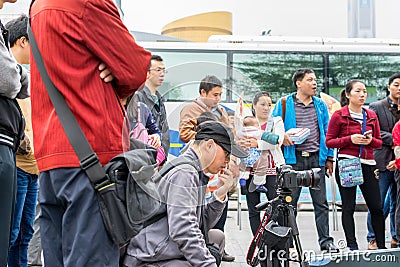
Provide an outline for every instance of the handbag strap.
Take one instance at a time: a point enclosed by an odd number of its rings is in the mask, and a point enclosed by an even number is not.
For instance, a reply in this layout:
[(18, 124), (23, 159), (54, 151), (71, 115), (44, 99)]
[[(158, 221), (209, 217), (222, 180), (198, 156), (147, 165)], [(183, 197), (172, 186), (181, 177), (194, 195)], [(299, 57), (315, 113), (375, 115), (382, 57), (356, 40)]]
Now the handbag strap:
[(108, 181), (107, 176), (96, 154), (90, 145), (72, 112), (60, 91), (56, 87), (50, 78), (44, 64), (42, 56), (39, 49), (34, 35), (29, 24), (28, 27), (28, 34), (31, 46), (33, 56), (41, 76), (46, 89), (64, 130), (72, 146), (80, 161), (80, 166), (86, 173), (94, 186), (95, 190), (104, 186)]
[[(364, 109), (362, 109), (363, 118), (362, 133), (363, 134), (365, 133), (366, 129), (366, 113)], [(364, 146), (365, 145), (360, 145), (360, 149), (359, 156), (361, 158), (362, 153)]]

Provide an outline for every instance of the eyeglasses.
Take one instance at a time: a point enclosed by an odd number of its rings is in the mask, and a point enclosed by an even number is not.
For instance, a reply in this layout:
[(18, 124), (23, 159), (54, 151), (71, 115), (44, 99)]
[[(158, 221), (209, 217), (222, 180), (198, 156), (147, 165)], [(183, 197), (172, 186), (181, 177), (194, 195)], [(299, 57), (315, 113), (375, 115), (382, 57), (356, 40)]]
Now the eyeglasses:
[(153, 70), (160, 74), (162, 73), (166, 74), (169, 72), (164, 68), (149, 68), (148, 71), (152, 71)]
[[(224, 149), (223, 149), (225, 156), (226, 160), (228, 158), (230, 158), (231, 153), (227, 151)], [(222, 148), (222, 147), (221, 146), (221, 148)]]

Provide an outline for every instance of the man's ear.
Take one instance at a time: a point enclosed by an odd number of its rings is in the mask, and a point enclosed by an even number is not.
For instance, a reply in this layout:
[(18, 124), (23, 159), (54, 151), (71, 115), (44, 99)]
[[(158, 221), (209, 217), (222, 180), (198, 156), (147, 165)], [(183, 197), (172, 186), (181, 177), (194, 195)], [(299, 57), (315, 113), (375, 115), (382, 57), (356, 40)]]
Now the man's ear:
[(216, 144), (213, 139), (210, 139), (206, 141), (206, 146), (208, 151), (209, 149), (210, 153), (212, 150), (216, 150), (215, 149)]
[(27, 41), (26, 37), (22, 37), (18, 39), (17, 42), (17, 46), (18, 44), (21, 48), (25, 48), (28, 44), (28, 39)]
[(200, 94), (202, 97), (206, 97), (207, 95), (206, 91), (203, 89), (200, 90)]
[(302, 81), (297, 80), (299, 81), (296, 81), (296, 87), (299, 88), (299, 86), (301, 82)]

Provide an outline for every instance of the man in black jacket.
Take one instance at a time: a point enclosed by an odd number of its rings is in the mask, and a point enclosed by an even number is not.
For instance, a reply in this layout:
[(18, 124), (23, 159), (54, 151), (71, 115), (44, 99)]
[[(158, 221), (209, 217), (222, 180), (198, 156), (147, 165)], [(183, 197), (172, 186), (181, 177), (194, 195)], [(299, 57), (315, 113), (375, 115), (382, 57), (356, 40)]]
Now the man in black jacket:
[(148, 70), (147, 78), (143, 89), (135, 93), (135, 96), (138, 102), (144, 103), (149, 107), (156, 122), (160, 130), (162, 135), (161, 140), (161, 144), (167, 156), (169, 151), (170, 145), (170, 140), (169, 127), (167, 119), (167, 115), (164, 103), (164, 99), (158, 91), (158, 89), (162, 84), (164, 80), (166, 72), (165, 66), (161, 57), (157, 55), (152, 55), (150, 66)]
[[(18, 104), (15, 98), (25, 98), (29, 96), (28, 89), (28, 78), (26, 70), (16, 63), (9, 49), (9, 33), (0, 21), (0, 28), (1, 32), (0, 39), (0, 130), (0, 198), (0, 227), (1, 231), (0, 238), (0, 266), (7, 266), (7, 261), (8, 249), (16, 189), (16, 172), (15, 153), (23, 134), (25, 126), (25, 122)], [(0, 0), (0, 10), (5, 2), (9, 2), (13, 3), (16, 0)]]
[[(395, 212), (397, 191), (396, 184), (394, 180), (394, 165), (392, 168), (388, 168), (389, 162), (395, 159), (394, 155), (392, 133), (393, 127), (400, 118), (400, 110), (398, 104), (400, 96), (400, 72), (397, 72), (389, 78), (388, 86), (389, 96), (382, 100), (371, 103), (369, 107), (372, 110), (377, 114), (379, 121), (381, 134), (383, 143), (381, 148), (374, 150), (374, 156), (379, 173), (379, 184), (381, 197), (385, 219), (390, 213), (390, 230), (392, 238), (391, 243), (391, 247), (397, 247), (397, 241), (395, 233)], [(370, 213), (369, 212), (367, 221), (368, 231), (367, 239), (369, 243), (368, 245), (368, 249), (377, 249), (374, 233), (372, 229)], [(389, 198), (389, 202), (385, 203), (387, 193)]]

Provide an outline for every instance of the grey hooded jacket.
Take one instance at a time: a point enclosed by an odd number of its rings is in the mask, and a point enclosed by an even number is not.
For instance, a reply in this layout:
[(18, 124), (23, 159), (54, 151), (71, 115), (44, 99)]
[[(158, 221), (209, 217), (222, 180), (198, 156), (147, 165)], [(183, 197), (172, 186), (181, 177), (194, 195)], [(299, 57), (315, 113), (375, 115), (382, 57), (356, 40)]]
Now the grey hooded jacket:
[[(167, 216), (153, 224), (148, 226), (139, 232), (131, 241), (128, 247), (124, 262), (125, 266), (145, 266), (150, 263), (175, 259), (185, 259), (189, 262), (191, 266), (216, 266), (215, 260), (207, 249), (201, 229), (201, 214), (202, 208), (200, 204), (204, 202), (205, 192), (205, 187), (209, 178), (201, 171), (201, 166), (198, 158), (194, 150), (190, 148), (187, 152), (179, 157), (186, 157), (190, 160), (195, 163), (196, 167), (188, 164), (180, 165), (173, 169), (158, 182), (158, 191), (163, 203), (159, 213), (167, 211)], [(213, 199), (206, 204), (204, 209), (208, 229), (212, 228), (218, 220), (227, 202), (218, 201), (214, 195)]]
[(22, 137), (25, 126), (23, 115), (15, 98), (23, 99), (29, 96), (28, 83), (29, 78), (26, 69), (20, 66), (15, 60), (12, 55), (8, 45), (8, 32), (0, 21), (0, 28), (1, 32), (0, 37), (0, 115), (0, 144), (10, 146), (15, 150), (18, 147), (19, 141)]

